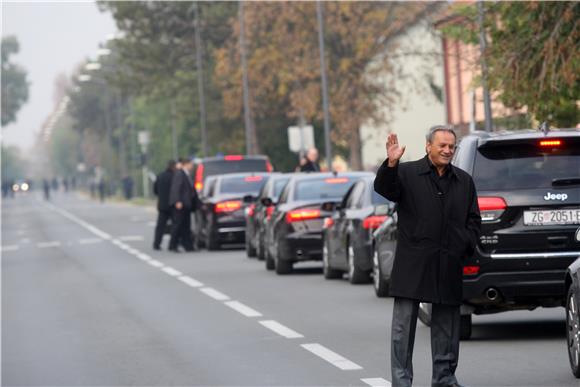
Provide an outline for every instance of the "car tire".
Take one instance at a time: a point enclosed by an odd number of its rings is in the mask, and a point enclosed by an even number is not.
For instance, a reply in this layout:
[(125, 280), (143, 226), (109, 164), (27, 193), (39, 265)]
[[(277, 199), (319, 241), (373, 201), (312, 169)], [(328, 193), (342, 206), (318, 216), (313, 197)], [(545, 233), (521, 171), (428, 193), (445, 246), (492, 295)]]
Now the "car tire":
[(342, 278), (343, 274), (341, 271), (331, 268), (330, 265), (329, 254), (328, 243), (325, 239), (323, 246), (323, 275), (325, 279), (337, 279)]
[(430, 327), (431, 323), (431, 319), (432, 307), (430, 303), (420, 303), (418, 313), (418, 317), (421, 322), (428, 327)]
[(207, 233), (207, 249), (210, 251), (215, 251), (220, 249), (220, 245), (215, 235), (208, 230)]
[(460, 320), (460, 339), (463, 340), (468, 340), (471, 338), (472, 332), (472, 314), (468, 314), (466, 315), (461, 315)]
[(245, 246), (246, 254), (248, 258), (252, 258), (256, 257), (256, 250), (255, 248), (251, 246), (251, 242), (248, 240), (250, 239), (248, 235), (246, 233), (245, 240)]
[(572, 373), (576, 378), (580, 378), (580, 311), (578, 310), (574, 292), (571, 285), (567, 292), (566, 311), (566, 330), (568, 354)]
[(274, 270), (276, 266), (275, 263), (275, 262), (268, 249), (266, 249), (264, 253), (265, 257), (265, 265), (266, 269), (270, 271)]
[(356, 266), (355, 261), (355, 256), (353, 247), (348, 243), (346, 249), (347, 253), (347, 257), (348, 271), (349, 282), (352, 284), (366, 284), (371, 282), (371, 277), (369, 272), (362, 270)]
[(373, 259), (373, 286), (377, 297), (382, 298), (389, 296), (389, 283), (383, 279), (383, 275), (379, 261), (378, 252), (374, 248)]
[(264, 247), (263, 243), (262, 238), (258, 237), (258, 244), (256, 247), (256, 255), (258, 260), (261, 261), (265, 260), (265, 256)]

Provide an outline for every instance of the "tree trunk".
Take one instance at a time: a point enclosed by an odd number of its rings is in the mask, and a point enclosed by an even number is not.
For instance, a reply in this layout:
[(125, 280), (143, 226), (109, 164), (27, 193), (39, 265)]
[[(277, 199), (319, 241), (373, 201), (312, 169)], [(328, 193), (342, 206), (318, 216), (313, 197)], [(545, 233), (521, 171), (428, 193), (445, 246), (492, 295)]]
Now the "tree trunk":
[(363, 170), (362, 155), (362, 146), (361, 141), (360, 130), (358, 124), (350, 130), (351, 138), (349, 143), (350, 153), (350, 165), (351, 169), (356, 171), (359, 170)]

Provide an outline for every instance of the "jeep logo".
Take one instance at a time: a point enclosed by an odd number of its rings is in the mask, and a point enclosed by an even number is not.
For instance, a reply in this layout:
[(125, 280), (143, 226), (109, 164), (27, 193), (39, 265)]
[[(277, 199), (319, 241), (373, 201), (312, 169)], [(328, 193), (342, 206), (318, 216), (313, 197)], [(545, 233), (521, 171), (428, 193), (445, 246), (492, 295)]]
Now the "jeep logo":
[(543, 199), (547, 201), (550, 200), (559, 200), (563, 201), (567, 200), (568, 196), (567, 194), (563, 193), (556, 194), (548, 192), (547, 193), (543, 198)]

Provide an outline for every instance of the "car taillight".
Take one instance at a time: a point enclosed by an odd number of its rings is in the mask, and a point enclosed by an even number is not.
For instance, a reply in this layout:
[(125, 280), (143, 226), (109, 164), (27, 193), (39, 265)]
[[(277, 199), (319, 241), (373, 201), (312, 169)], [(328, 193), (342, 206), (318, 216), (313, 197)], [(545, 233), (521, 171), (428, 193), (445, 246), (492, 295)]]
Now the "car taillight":
[(479, 273), (480, 267), (478, 266), (464, 266), (463, 269), (463, 275), (465, 276), (469, 276), (476, 275)]
[(334, 221), (333, 218), (328, 217), (324, 219), (323, 228), (323, 229), (327, 229), (333, 226), (334, 225)]
[(331, 184), (337, 184), (346, 183), (350, 180), (347, 178), (329, 178), (325, 179), (325, 182)]
[(273, 172), (273, 167), (269, 160), (266, 161), (266, 166), (267, 172)]
[(502, 215), (505, 210), (507, 206), (505, 200), (501, 197), (478, 197), (478, 203), (481, 214), (482, 220), (484, 222), (488, 222), (497, 220)]
[(389, 217), (387, 216), (369, 216), (363, 220), (363, 228), (366, 229), (376, 229)]
[(320, 218), (321, 213), (320, 209), (300, 209), (296, 210), (289, 211), (286, 215), (286, 223), (290, 223), (300, 221), (315, 219)]
[(243, 156), (239, 155), (228, 155), (223, 158), (227, 161), (238, 161), (243, 160)]
[(562, 145), (562, 141), (560, 140), (541, 140), (539, 143), (540, 147), (558, 147)]
[(194, 186), (197, 191), (201, 191), (203, 187), (203, 176), (204, 166), (203, 164), (199, 164), (196, 171), (195, 180)]
[(274, 211), (275, 207), (274, 206), (270, 206), (266, 208), (266, 215), (267, 219), (270, 219)]
[(214, 210), (215, 213), (223, 213), (232, 212), (238, 210), (242, 207), (242, 202), (239, 200), (234, 200), (230, 201), (227, 201), (219, 202), (215, 205)]
[(246, 216), (250, 217), (254, 216), (255, 210), (255, 204), (251, 204), (246, 207), (245, 212)]
[(244, 181), (249, 182), (255, 182), (263, 180), (263, 177), (261, 176), (248, 176), (244, 178)]

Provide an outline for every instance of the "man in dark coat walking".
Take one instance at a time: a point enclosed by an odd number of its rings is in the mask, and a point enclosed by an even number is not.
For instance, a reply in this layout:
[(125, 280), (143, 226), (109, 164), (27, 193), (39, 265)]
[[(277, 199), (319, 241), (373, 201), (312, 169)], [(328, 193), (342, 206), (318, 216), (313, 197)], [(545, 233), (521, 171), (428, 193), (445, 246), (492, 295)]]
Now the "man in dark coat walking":
[(375, 191), (390, 200), (397, 203), (398, 225), (397, 247), (391, 276), (390, 293), (395, 298), (391, 338), (392, 386), (411, 386), (413, 378), (412, 357), (419, 302), (432, 303), (431, 332), (432, 359), (433, 365), (432, 386), (459, 386), (455, 373), (458, 363), (460, 332), (460, 305), (462, 301), (462, 264), (464, 257), (473, 253), (478, 239), (481, 221), (473, 179), (464, 171), (450, 164), (456, 145), (456, 135), (451, 127), (435, 126), (428, 131), (426, 148), (427, 156), (414, 162), (398, 163), (406, 148), (399, 145), (396, 133), (387, 137), (387, 158), (379, 168), (374, 184)]
[(196, 210), (200, 202), (195, 189), (191, 175), (193, 168), (193, 160), (189, 159), (185, 159), (182, 163), (182, 168), (174, 173), (172, 180), (169, 198), (169, 203), (173, 208), (172, 227), (169, 248), (170, 251), (178, 252), (178, 243), (181, 243), (186, 251), (193, 251), (194, 248), (193, 243), (191, 227), (191, 212)]
[(157, 198), (157, 204), (158, 216), (155, 231), (153, 246), (153, 250), (160, 250), (163, 236), (168, 223), (172, 215), (171, 207), (169, 203), (169, 200), (172, 178), (176, 168), (176, 161), (170, 160), (167, 165), (167, 168), (162, 172), (158, 174), (153, 186), (153, 191)]

